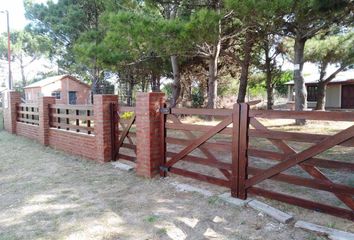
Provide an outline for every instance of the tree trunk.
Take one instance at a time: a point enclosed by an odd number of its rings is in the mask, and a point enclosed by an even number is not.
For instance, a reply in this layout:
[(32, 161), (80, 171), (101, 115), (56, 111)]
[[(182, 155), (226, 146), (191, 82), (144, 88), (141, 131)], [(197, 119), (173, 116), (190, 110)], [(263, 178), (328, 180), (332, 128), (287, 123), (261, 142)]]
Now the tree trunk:
[(27, 83), (26, 80), (24, 69), (25, 68), (24, 66), (22, 57), (19, 58), (20, 64), (20, 68), (21, 72), (22, 82), (23, 87), (25, 87)]
[(325, 82), (321, 81), (317, 83), (317, 97), (316, 110), (320, 110), (324, 111), (325, 110), (325, 106), (326, 100), (325, 101), (326, 96), (326, 92), (327, 84)]
[(173, 79), (172, 90), (171, 107), (175, 107), (176, 106), (178, 102), (178, 98), (180, 97), (181, 88), (180, 77), (180, 73), (177, 58), (177, 56), (170, 56), (173, 73)]
[[(304, 79), (302, 75), (303, 66), (304, 62), (304, 49), (306, 41), (306, 39), (300, 37), (296, 37), (298, 38), (295, 38), (294, 51), (294, 76), (295, 100), (295, 110), (298, 111), (303, 111), (307, 109), (307, 91)], [(304, 119), (297, 119), (296, 122), (297, 125), (304, 125), (306, 124), (306, 120)]]
[(132, 106), (132, 99), (134, 84), (133, 80), (130, 74), (129, 76), (128, 88), (127, 95), (127, 106)]
[(93, 70), (93, 79), (91, 89), (92, 87), (92, 93), (95, 94), (100, 94), (99, 77), (99, 69), (96, 64), (96, 58), (95, 61), (94, 59), (95, 63)]
[(208, 88), (208, 99), (207, 108), (212, 109), (214, 109), (216, 106), (217, 94), (217, 62), (218, 62), (217, 58), (213, 57), (209, 59), (209, 69)]
[(151, 77), (151, 88), (152, 92), (160, 92), (160, 76), (155, 74), (152, 74)]
[(271, 58), (269, 57), (269, 53), (268, 48), (265, 52), (265, 58), (266, 76), (266, 81), (267, 99), (267, 108), (268, 110), (272, 110), (272, 109), (274, 102), (273, 88), (272, 79), (271, 62)]
[(251, 40), (251, 36), (249, 32), (246, 35), (245, 43), (244, 41), (243, 47), (244, 57), (240, 65), (241, 65), (241, 71), (239, 87), (239, 91), (237, 101), (238, 103), (242, 103), (245, 102), (245, 98), (247, 93), (247, 86), (248, 82), (249, 68), (251, 60), (251, 53), (253, 44)]

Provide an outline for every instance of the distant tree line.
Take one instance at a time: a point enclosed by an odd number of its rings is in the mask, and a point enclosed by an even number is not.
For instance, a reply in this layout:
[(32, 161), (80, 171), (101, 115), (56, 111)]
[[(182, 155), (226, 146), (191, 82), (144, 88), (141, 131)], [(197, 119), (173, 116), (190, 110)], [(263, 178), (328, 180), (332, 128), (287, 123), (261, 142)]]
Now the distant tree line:
[[(328, 65), (335, 63), (341, 66), (329, 78), (353, 63), (353, 20), (354, 3), (350, 0), (194, 0), (59, 0), (55, 3), (51, 1), (39, 4), (26, 0), (25, 4), (26, 16), (31, 22), (26, 28), (25, 32), (45, 38), (45, 53), (56, 62), (60, 71), (77, 74), (83, 77), (92, 84), (93, 93), (103, 93), (108, 78), (115, 78), (119, 86), (120, 93), (128, 105), (132, 104), (135, 91), (164, 91), (168, 93), (171, 107), (192, 102), (194, 106), (213, 108), (218, 106), (218, 96), (228, 93), (237, 96), (235, 102), (246, 102), (247, 88), (262, 86), (267, 92), (267, 108), (271, 109), (274, 102), (274, 92), (285, 80), (289, 80), (289, 73), (281, 70), (285, 58), (295, 64), (292, 78), (295, 82), (295, 94), (296, 110), (303, 110), (307, 108), (307, 94), (302, 72), (305, 61), (316, 63), (319, 67), (319, 102), (317, 108), (322, 109), (324, 105), (323, 94), (329, 79), (325, 78)], [(163, 79), (172, 79), (171, 84), (161, 83)], [(39, 49), (36, 53), (44, 53)]]

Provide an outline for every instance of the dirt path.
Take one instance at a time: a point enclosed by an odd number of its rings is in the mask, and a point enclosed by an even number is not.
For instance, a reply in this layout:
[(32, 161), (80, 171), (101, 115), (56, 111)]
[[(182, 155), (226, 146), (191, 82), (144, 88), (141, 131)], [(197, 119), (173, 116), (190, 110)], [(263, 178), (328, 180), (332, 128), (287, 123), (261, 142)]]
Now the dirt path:
[(232, 207), (213, 197), (207, 198), (195, 193), (178, 192), (165, 180), (148, 180), (137, 177), (132, 173), (128, 173), (112, 168), (112, 164), (100, 164), (64, 154), (42, 146), (32, 141), (0, 131), (0, 239), (184, 239), (324, 239), (323, 238), (286, 225), (280, 224), (248, 208), (240, 209)]

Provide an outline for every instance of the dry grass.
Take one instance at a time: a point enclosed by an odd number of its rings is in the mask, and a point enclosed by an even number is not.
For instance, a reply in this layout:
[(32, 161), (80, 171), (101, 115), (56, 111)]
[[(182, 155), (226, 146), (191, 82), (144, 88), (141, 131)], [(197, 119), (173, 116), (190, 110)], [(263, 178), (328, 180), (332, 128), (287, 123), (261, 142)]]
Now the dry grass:
[(127, 173), (112, 168), (111, 164), (101, 164), (67, 155), (42, 146), (32, 141), (19, 137), (14, 136), (2, 131), (0, 137), (0, 239), (139, 239), (274, 239), (322, 239), (315, 235), (294, 228), (290, 225), (280, 224), (265, 216), (260, 215), (251, 209), (236, 209), (220, 201), (216, 198), (209, 199), (195, 193), (177, 192), (168, 182), (176, 179), (174, 178), (149, 180), (136, 177), (134, 173)]

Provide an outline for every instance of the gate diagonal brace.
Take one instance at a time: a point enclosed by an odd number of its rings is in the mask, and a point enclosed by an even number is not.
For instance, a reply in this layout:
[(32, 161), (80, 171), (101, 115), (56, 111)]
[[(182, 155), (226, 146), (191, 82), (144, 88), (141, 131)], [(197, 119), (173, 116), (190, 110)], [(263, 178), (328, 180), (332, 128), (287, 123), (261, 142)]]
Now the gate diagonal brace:
[(160, 166), (160, 170), (164, 172), (169, 172), (171, 167), (164, 166)]

